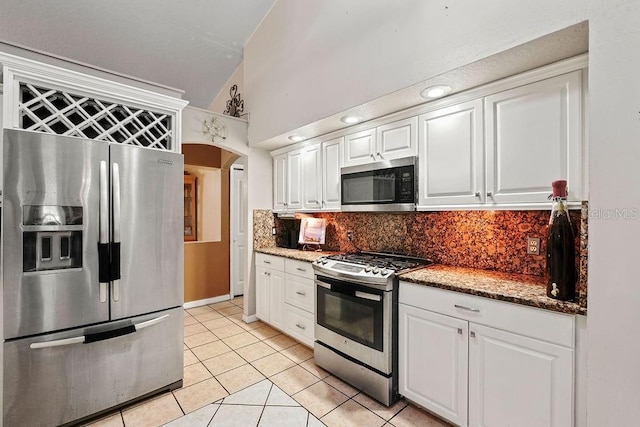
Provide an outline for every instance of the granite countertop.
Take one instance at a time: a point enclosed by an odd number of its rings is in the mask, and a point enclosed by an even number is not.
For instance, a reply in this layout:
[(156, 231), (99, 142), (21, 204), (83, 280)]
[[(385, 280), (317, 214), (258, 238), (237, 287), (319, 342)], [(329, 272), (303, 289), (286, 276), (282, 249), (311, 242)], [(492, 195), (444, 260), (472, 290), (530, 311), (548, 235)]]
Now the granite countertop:
[(494, 299), (570, 314), (581, 314), (586, 315), (587, 310), (576, 302), (567, 302), (555, 300), (546, 296), (546, 287), (541, 277), (519, 274), (506, 273), (484, 270), (443, 265), (436, 264), (414, 271), (399, 275), (400, 280)]
[(320, 257), (337, 253), (338, 252), (331, 252), (323, 251), (319, 252), (315, 251), (305, 251), (297, 249), (284, 248), (278, 247), (268, 247), (266, 248), (254, 249), (255, 252), (271, 255), (279, 256), (296, 260), (312, 262)]
[[(576, 302), (565, 302), (552, 299), (546, 296), (546, 287), (541, 277), (521, 274), (516, 274), (477, 269), (435, 264), (430, 266), (399, 275), (400, 280), (433, 287), (534, 307), (570, 314), (581, 314), (586, 315), (587, 309), (581, 306)], [(337, 252), (321, 252), (275, 247), (253, 249), (256, 252), (298, 260), (312, 262), (319, 257), (336, 253)]]

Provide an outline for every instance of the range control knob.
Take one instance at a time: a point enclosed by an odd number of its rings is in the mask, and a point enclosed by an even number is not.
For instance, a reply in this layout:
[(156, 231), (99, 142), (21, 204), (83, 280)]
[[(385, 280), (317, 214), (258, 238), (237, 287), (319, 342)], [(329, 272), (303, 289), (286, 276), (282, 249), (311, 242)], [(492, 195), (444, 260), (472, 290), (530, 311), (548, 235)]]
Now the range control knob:
[(383, 276), (388, 274), (389, 272), (390, 271), (386, 269), (382, 269), (381, 274), (382, 276), (383, 274)]
[(367, 265), (367, 267), (366, 265), (364, 271), (367, 273), (371, 272), (372, 270), (371, 266)]
[(330, 262), (326, 259), (322, 259), (321, 261), (323, 265), (329, 264), (327, 263)]
[(380, 272), (379, 268), (375, 267), (372, 270), (373, 274), (376, 275), (374, 274), (379, 274)]

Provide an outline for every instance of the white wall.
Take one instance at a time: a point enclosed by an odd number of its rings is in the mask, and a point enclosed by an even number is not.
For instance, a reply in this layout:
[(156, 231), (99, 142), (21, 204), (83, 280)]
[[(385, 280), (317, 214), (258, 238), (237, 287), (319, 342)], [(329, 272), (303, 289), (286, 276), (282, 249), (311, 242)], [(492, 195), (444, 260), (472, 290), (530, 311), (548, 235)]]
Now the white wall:
[[(589, 343), (588, 420), (590, 426), (638, 425), (640, 418), (638, 399), (640, 395), (640, 296), (637, 243), (640, 239), (640, 218), (628, 215), (609, 218), (604, 213), (601, 220), (591, 217), (589, 225), (589, 306), (587, 327)], [(592, 215), (616, 209), (627, 209), (627, 213), (640, 212), (640, 198), (638, 160), (640, 156), (640, 84), (638, 80), (640, 65), (640, 1), (602, 1), (591, 0), (590, 29), (590, 208)]]
[(226, 102), (231, 99), (230, 89), (233, 85), (237, 85), (237, 91), (240, 95), (240, 99), (244, 99), (244, 86), (243, 63), (241, 62), (229, 79), (222, 87), (222, 88), (210, 105), (207, 109), (216, 113), (223, 114), (226, 108)]
[[(409, 0), (394, 2), (379, 0), (325, 0), (321, 2), (302, 2), (295, 0), (279, 0), (245, 48), (244, 72), (247, 104), (251, 113), (249, 140), (253, 144), (287, 132), (471, 62), (588, 19), (590, 36), (589, 83), (590, 204), (592, 213), (626, 208), (629, 216), (640, 211), (640, 174), (637, 164), (640, 157), (640, 3), (636, 0), (533, 0), (525, 2), (460, 0), (456, 2)], [(593, 427), (637, 425), (640, 418), (640, 366), (638, 355), (640, 351), (640, 289), (638, 281), (636, 241), (640, 241), (640, 218), (622, 218), (599, 219), (592, 217), (589, 226), (588, 373), (588, 425)]]
[(459, 0), (454, 2), (413, 0), (394, 1), (382, 0), (327, 0), (319, 1), (279, 0), (245, 46), (244, 61), (244, 78), (247, 108), (252, 113), (248, 139), (252, 145), (347, 109), (361, 104), (573, 24), (583, 21), (586, 17), (582, 0), (543, 0), (520, 2), (509, 0), (478, 1), (474, 0)]
[(246, 169), (247, 185), (247, 204), (248, 208), (247, 229), (248, 230), (246, 246), (248, 250), (247, 262), (248, 266), (247, 276), (245, 276), (244, 311), (245, 316), (251, 316), (255, 315), (255, 304), (256, 300), (255, 283), (255, 272), (253, 248), (253, 211), (256, 209), (272, 209), (272, 157), (267, 151), (260, 149), (252, 149), (250, 154), (247, 158), (248, 165)]

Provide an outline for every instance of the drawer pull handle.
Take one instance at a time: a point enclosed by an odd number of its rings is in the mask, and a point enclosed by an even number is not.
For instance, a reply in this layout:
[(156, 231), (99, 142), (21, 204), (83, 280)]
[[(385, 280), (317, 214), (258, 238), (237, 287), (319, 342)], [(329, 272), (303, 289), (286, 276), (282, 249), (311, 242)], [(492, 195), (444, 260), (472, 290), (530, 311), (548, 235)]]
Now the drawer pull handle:
[(478, 309), (476, 309), (463, 306), (455, 304), (454, 307), (460, 309), (476, 313), (478, 313), (481, 311)]
[(306, 272), (306, 269), (298, 267), (295, 269), (302, 272)]
[(299, 291), (296, 291), (296, 294), (303, 296), (307, 295), (306, 294), (306, 292), (301, 291), (297, 290)]
[(474, 331), (470, 331), (470, 337), (475, 338), (476, 336), (475, 332)]
[(271, 264), (271, 262), (269, 261), (264, 260), (263, 263), (267, 264)]
[(305, 326), (300, 324), (301, 323), (296, 323), (296, 327), (301, 328), (299, 329), (305, 330), (306, 328)]
[(458, 334), (462, 334), (463, 333), (462, 328), (458, 328), (457, 331)]
[(117, 329), (94, 333), (86, 335), (51, 341), (30, 343), (30, 349), (38, 349), (47, 348), (70, 345), (79, 343), (86, 344), (112, 339), (131, 334), (145, 328), (161, 322), (169, 318), (168, 314), (136, 324), (128, 325)]

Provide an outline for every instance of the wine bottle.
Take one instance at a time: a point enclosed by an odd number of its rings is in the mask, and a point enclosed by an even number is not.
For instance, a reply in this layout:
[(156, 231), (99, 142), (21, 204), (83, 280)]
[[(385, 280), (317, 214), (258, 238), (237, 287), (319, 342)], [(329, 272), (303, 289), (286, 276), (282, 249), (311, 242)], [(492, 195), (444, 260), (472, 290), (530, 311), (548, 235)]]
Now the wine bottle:
[(566, 301), (574, 300), (575, 296), (576, 271), (575, 264), (575, 251), (573, 230), (566, 204), (567, 193), (566, 188), (567, 180), (559, 180), (552, 183), (553, 193), (553, 206), (549, 223), (547, 242), (546, 272), (547, 296), (554, 299)]

